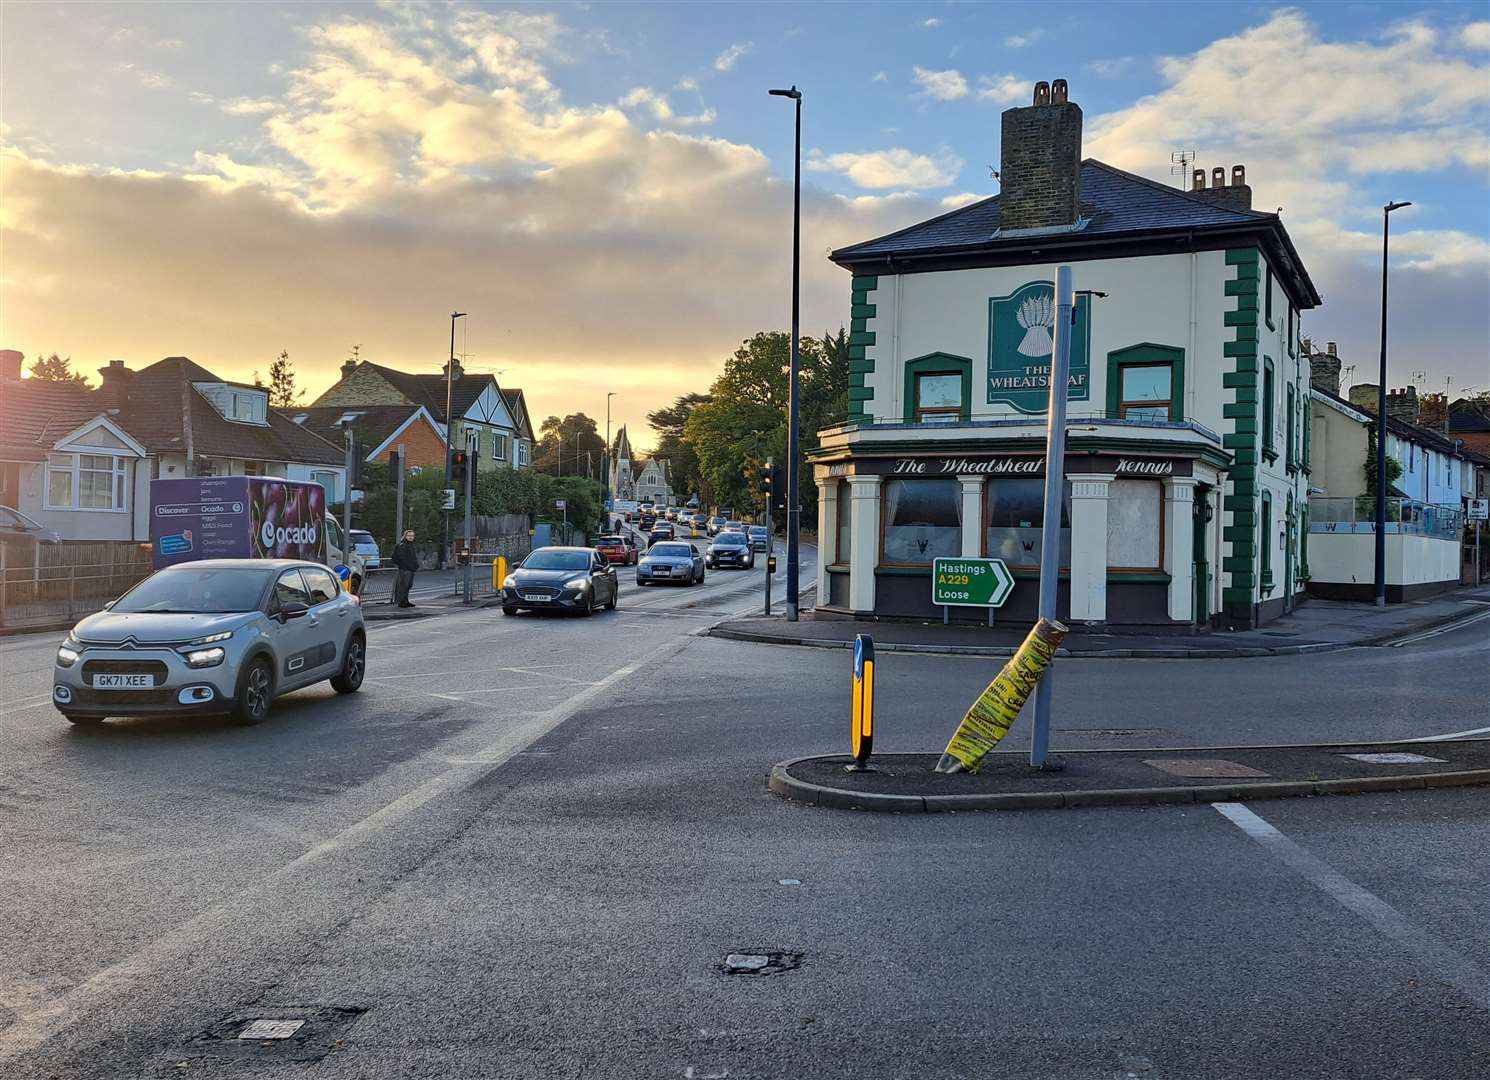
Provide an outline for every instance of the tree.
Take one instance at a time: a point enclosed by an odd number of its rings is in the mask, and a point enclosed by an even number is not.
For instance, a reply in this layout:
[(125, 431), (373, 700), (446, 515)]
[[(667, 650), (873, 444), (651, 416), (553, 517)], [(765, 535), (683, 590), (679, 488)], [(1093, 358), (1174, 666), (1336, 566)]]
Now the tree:
[(696, 407), (711, 403), (710, 394), (690, 393), (677, 398), (673, 404), (648, 414), (649, 424), (660, 435), (652, 456), (668, 460), (672, 487), (675, 495), (682, 501), (695, 492), (706, 500), (712, 498), (712, 492), (704, 482), (696, 449), (686, 436), (687, 421)]
[(88, 385), (86, 375), (71, 371), (71, 358), (62, 359), (56, 352), (45, 358), (38, 357), (31, 366), (30, 371), (31, 377), (41, 381), (70, 384), (82, 389)]
[(575, 413), (564, 417), (550, 416), (541, 424), (533, 461), (533, 469), (555, 475), (589, 473), (599, 480), (603, 469), (605, 445), (604, 438), (598, 432), (596, 422), (584, 413)]
[[(1366, 493), (1374, 498), (1377, 492), (1377, 444), (1375, 423), (1367, 426), (1368, 440), (1367, 455), (1363, 465)], [(1389, 455), (1386, 459), (1387, 495), (1391, 496), (1391, 487), (1402, 475), (1402, 465)]]
[[(295, 387), (295, 376), (287, 350), (283, 350), (269, 365), (269, 403), (272, 407), (286, 409), (295, 407), (304, 393), (304, 389)], [(256, 372), (254, 382), (258, 383)]]

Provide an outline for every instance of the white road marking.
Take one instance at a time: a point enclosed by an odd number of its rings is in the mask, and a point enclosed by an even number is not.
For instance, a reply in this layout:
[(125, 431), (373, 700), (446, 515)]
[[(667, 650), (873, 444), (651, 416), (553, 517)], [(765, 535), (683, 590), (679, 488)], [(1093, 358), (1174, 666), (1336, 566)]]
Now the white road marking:
[[(116, 995), (128, 993), (137, 983), (156, 980), (177, 954), (199, 950), (205, 942), (224, 935), (242, 909), (271, 900), (285, 889), (287, 880), (341, 850), (357, 846), (433, 802), (465, 790), (586, 707), (619, 682), (687, 647), (691, 635), (667, 642), (570, 697), (497, 733), (490, 743), (469, 756), (480, 764), (444, 765), (449, 750), (428, 752), (414, 762), (444, 766), (434, 776), (348, 827), (318, 843), (276, 871), (261, 875), (258, 885), (232, 895), (54, 998), (20, 1003), (14, 1021), (0, 1032), (0, 1063), (32, 1051)], [(0, 984), (0, 1000), (9, 999), (17, 988), (8, 980)]]
[(50, 694), (30, 701), (12, 705), (0, 711), (0, 716), (7, 716), (52, 704), (52, 699)]
[(1406, 637), (1397, 639), (1387, 643), (1387, 647), (1398, 648), (1437, 636), (1455, 631), (1490, 618), (1490, 610), (1485, 610), (1455, 622)]
[(1311, 854), (1242, 804), (1221, 802), (1210, 805), (1281, 862), (1347, 909), (1362, 917), (1384, 935), (1392, 939), (1442, 979), (1454, 986), (1481, 1009), (1490, 1011), (1490, 976), (1470, 960), (1419, 927), (1390, 905)]
[(1432, 742), (1452, 740), (1458, 738), (1490, 733), (1490, 727), (1482, 727), (1474, 729), (1432, 736), (1402, 740), (1408, 742)]

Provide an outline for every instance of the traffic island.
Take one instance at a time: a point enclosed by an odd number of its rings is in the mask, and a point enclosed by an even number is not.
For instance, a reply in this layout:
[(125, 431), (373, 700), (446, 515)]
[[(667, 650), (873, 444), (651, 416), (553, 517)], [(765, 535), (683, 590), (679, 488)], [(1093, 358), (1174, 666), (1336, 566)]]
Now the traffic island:
[(909, 813), (1236, 801), (1490, 784), (1490, 738), (1436, 742), (1393, 742), (1232, 747), (1153, 748), (1065, 751), (1052, 757), (1059, 769), (1032, 770), (1025, 753), (988, 754), (977, 772), (937, 773), (938, 753), (875, 754), (867, 771), (847, 771), (854, 758), (846, 755), (813, 755), (782, 762), (771, 770), (768, 789), (784, 798), (821, 807)]

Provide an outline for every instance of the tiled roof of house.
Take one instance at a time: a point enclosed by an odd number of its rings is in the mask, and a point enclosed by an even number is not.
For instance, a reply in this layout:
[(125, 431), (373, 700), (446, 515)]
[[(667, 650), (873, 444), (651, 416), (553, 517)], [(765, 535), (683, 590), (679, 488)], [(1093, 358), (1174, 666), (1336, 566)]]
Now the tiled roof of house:
[(1449, 407), (1449, 424), (1451, 432), (1459, 433), (1490, 432), (1490, 402), (1461, 399), (1452, 403)]
[(366, 453), (371, 454), (418, 411), (419, 405), (397, 405), (339, 406), (314, 406), (282, 410), (277, 410), (280, 414), (336, 446), (343, 445), (342, 418), (350, 416), (353, 430), (362, 443)]
[(61, 437), (105, 410), (96, 398), (96, 391), (71, 383), (60, 383), (31, 378), (0, 383), (0, 460), (43, 461), (47, 449)]
[(117, 400), (116, 422), (153, 453), (186, 451), (186, 415), (190, 417), (192, 451), (198, 455), (319, 464), (336, 464), (344, 461), (343, 450), (270, 409), (267, 426), (228, 421), (191, 384), (225, 381), (186, 357), (169, 357), (129, 375)]
[[(1387, 430), (1398, 437), (1446, 454), (1463, 456), (1464, 448), (1451, 439), (1438, 432), (1401, 419), (1387, 412)], [(1317, 386), (1312, 386), (1314, 392), (1337, 404), (1369, 418), (1368, 423), (1375, 426), (1377, 414), (1374, 406), (1359, 405)]]
[(1086, 226), (1068, 233), (1050, 233), (1037, 238), (1026, 235), (1000, 236), (1000, 199), (997, 195), (875, 239), (837, 249), (829, 257), (842, 265), (863, 265), (876, 260), (943, 254), (969, 254), (1002, 249), (1102, 241), (1164, 233), (1250, 228), (1276, 232), (1298, 270), (1305, 288), (1316, 304), (1320, 301), (1277, 215), (1220, 205), (1194, 193), (1182, 191), (1088, 158), (1081, 163), (1081, 213)]
[[(373, 368), (411, 403), (425, 406), (439, 423), (444, 423), (447, 387), (445, 373), (411, 373), (364, 361), (365, 366)], [(488, 385), (496, 387), (496, 379), (488, 373), (465, 372), (450, 385), (451, 404), (457, 417), (463, 416)]]

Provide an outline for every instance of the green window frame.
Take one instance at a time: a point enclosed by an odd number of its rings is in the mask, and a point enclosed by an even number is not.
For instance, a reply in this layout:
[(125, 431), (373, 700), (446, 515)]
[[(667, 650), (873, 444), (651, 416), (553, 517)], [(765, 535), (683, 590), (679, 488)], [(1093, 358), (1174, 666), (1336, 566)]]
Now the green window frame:
[(1170, 397), (1168, 403), (1168, 421), (1184, 420), (1185, 360), (1184, 350), (1178, 347), (1149, 342), (1144, 342), (1108, 352), (1106, 383), (1107, 387), (1106, 416), (1111, 419), (1122, 419), (1126, 407), (1133, 406), (1141, 407), (1146, 403), (1136, 401), (1124, 402), (1122, 395), (1122, 373), (1124, 368), (1168, 365), (1170, 370)]
[(1297, 428), (1296, 423), (1297, 393), (1294, 385), (1290, 384), (1287, 388), (1286, 401), (1285, 453), (1287, 470), (1291, 472), (1296, 471), (1298, 466), (1298, 457), (1295, 440)]
[(1273, 311), (1273, 275), (1270, 266), (1265, 266), (1264, 287), (1264, 313), (1267, 326), (1269, 330), (1274, 330)]
[(971, 419), (972, 370), (972, 359), (942, 352), (935, 352), (907, 361), (904, 370), (903, 420), (908, 423), (920, 422), (917, 395), (919, 376), (926, 375), (955, 374), (961, 376), (961, 403), (957, 418), (963, 422)]
[(1271, 358), (1264, 356), (1264, 363), (1261, 410), (1262, 446), (1262, 453), (1269, 462), (1276, 461), (1277, 453), (1274, 445), (1275, 411), (1276, 387), (1274, 366)]
[(1302, 421), (1303, 425), (1302, 442), (1302, 469), (1305, 473), (1309, 473), (1311, 469), (1312, 433), (1312, 400), (1307, 390), (1303, 396), (1302, 409)]
[(1270, 490), (1264, 489), (1261, 494), (1261, 506), (1259, 522), (1260, 532), (1259, 540), (1260, 548), (1260, 586), (1265, 593), (1273, 588), (1271, 531), (1272, 523), (1272, 498)]

